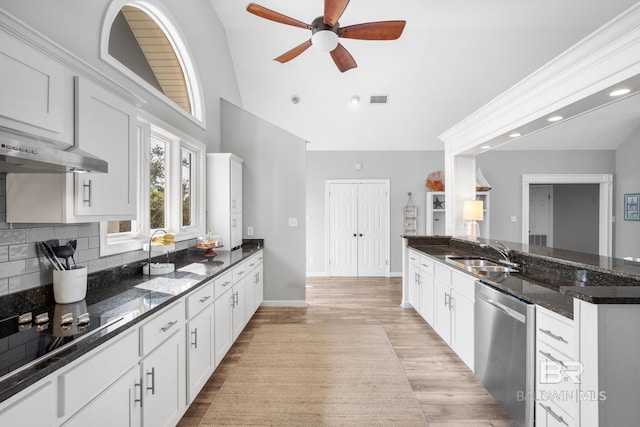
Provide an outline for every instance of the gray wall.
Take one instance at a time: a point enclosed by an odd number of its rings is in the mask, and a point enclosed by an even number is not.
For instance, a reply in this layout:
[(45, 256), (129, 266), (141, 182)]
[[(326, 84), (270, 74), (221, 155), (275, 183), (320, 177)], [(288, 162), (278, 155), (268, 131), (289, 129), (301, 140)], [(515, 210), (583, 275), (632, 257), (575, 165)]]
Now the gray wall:
[[(522, 174), (536, 174), (615, 173), (615, 151), (565, 151), (561, 150), (547, 151), (523, 151), (495, 150), (482, 154), (476, 158), (476, 163), (492, 187), (490, 194), (490, 209), (491, 239), (503, 240), (513, 242), (520, 242), (522, 225)], [(511, 216), (517, 216), (517, 222), (511, 222)]]
[[(366, 151), (333, 151), (329, 152), (307, 151), (307, 214), (308, 218), (307, 229), (307, 272), (311, 275), (322, 275), (326, 273), (324, 252), (325, 236), (325, 180), (334, 179), (390, 179), (390, 250), (392, 275), (402, 272), (401, 237), (403, 230), (403, 209), (408, 199), (407, 192), (413, 192), (412, 198), (418, 209), (418, 234), (424, 234), (425, 228), (426, 176), (431, 172), (444, 169), (444, 151), (427, 151), (415, 152), (393, 151), (376, 152)], [(354, 170), (354, 162), (362, 162), (362, 169), (358, 171)], [(314, 260), (313, 264), (309, 262), (311, 256)]]
[(555, 184), (553, 188), (553, 247), (595, 254), (599, 254), (599, 184)]
[[(275, 304), (303, 304), (305, 300), (305, 156), (306, 145), (305, 141), (257, 117), (226, 101), (222, 101), (222, 151), (234, 153), (244, 159), (243, 172), (243, 237), (248, 238), (247, 227), (254, 227), (254, 238), (265, 238), (264, 278), (265, 288), (265, 301)], [(297, 218), (298, 227), (288, 227), (288, 218)]]
[(629, 193), (640, 193), (640, 175), (639, 171), (640, 151), (640, 129), (638, 129), (616, 150), (616, 172), (614, 206), (614, 213), (616, 220), (614, 226), (615, 232), (614, 253), (616, 257), (621, 258), (629, 256), (640, 257), (640, 221), (630, 221), (624, 220), (624, 194)]

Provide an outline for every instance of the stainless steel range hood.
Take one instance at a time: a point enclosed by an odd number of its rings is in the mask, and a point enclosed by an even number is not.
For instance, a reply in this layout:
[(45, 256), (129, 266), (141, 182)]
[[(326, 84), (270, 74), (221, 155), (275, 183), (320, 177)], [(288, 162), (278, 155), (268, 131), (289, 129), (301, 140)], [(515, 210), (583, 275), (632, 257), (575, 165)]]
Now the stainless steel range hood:
[(6, 128), (0, 126), (0, 172), (21, 173), (56, 173), (79, 172), (108, 172), (108, 163), (75, 147), (63, 149), (57, 148), (54, 142)]

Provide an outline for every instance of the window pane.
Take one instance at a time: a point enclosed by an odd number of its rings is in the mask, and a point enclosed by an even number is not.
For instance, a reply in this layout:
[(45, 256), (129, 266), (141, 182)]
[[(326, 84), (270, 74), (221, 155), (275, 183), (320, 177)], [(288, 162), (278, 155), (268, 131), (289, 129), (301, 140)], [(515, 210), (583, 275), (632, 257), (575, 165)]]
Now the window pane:
[(167, 36), (152, 17), (145, 12), (133, 6), (124, 6), (120, 11), (113, 22), (110, 30), (108, 51), (110, 55), (169, 98), (186, 111), (192, 114), (190, 98), (181, 64)]
[(165, 221), (166, 167), (166, 143), (154, 137), (151, 137), (150, 170), (150, 229), (165, 228)]
[(129, 220), (124, 221), (108, 221), (107, 228), (107, 235), (116, 235), (120, 233), (128, 233), (132, 231), (132, 225), (133, 221)]
[(181, 152), (182, 187), (182, 227), (192, 226), (192, 215), (193, 209), (192, 205), (193, 201), (192, 192), (192, 185), (193, 181), (192, 176), (192, 153), (183, 149)]

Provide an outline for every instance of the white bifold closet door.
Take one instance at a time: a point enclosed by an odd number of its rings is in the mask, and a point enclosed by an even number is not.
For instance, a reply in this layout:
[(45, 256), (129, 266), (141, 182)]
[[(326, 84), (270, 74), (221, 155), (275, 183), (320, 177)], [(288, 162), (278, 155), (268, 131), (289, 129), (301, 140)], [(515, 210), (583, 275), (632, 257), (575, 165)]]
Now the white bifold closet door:
[(389, 237), (388, 226), (389, 205), (388, 182), (365, 183), (361, 182), (331, 182), (329, 188), (329, 276), (386, 276), (388, 268), (388, 241)]

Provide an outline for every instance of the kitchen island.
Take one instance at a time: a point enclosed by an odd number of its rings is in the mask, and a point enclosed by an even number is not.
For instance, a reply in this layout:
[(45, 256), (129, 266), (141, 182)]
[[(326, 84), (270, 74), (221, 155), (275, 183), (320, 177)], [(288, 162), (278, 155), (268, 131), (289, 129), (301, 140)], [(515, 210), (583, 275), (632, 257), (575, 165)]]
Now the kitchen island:
[[(403, 236), (403, 307), (414, 307), (475, 373), (473, 351), (488, 343), (478, 341), (473, 314), (475, 302), (471, 282), (477, 282), (535, 306), (535, 326), (532, 330), (535, 344), (535, 391), (522, 390), (518, 398), (531, 400), (535, 405), (536, 425), (633, 425), (640, 415), (636, 397), (640, 394), (640, 372), (637, 368), (637, 360), (640, 355), (640, 333), (635, 326), (640, 320), (640, 267), (626, 261), (569, 251), (510, 243), (509, 262), (517, 266), (518, 271), (491, 275), (478, 275), (449, 261), (451, 257), (488, 259), (495, 262), (506, 261), (499, 247), (481, 239), (475, 241), (445, 237)], [(439, 317), (442, 312), (446, 313), (450, 326), (443, 331)], [(443, 292), (438, 290), (446, 280), (450, 281)], [(485, 336), (498, 338), (497, 332)], [(438, 271), (447, 273), (438, 277)]]

